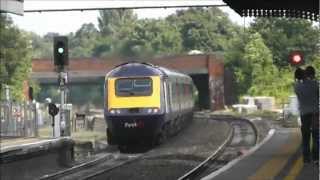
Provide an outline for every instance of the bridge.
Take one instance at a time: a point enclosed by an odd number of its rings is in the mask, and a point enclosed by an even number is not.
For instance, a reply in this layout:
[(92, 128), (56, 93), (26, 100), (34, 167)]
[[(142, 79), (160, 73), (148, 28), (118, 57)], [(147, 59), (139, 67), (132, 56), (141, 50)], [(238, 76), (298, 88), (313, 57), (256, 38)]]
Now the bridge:
[[(231, 78), (225, 78), (224, 65), (222, 59), (212, 54), (207, 55), (186, 55), (165, 57), (155, 58), (147, 61), (155, 65), (161, 66), (176, 70), (180, 72), (188, 74), (193, 78), (194, 82), (198, 89), (199, 93), (199, 107), (202, 109), (210, 109), (215, 110), (223, 108), (225, 104), (225, 100), (230, 101), (230, 92), (225, 90), (224, 85), (230, 83), (224, 81)], [(117, 65), (132, 60), (124, 59), (110, 58), (106, 59), (84, 58), (78, 59), (70, 59), (68, 69), (67, 67), (68, 77), (68, 84), (72, 87), (84, 85), (97, 85), (102, 96), (101, 88), (103, 89), (104, 78), (107, 72)], [(32, 62), (32, 73), (31, 77), (39, 83), (41, 87), (50, 86), (58, 86), (58, 81), (57, 79), (58, 75), (55, 71), (55, 68), (51, 59), (34, 59)], [(76, 98), (72, 98), (72, 90), (71, 93), (71, 101)]]

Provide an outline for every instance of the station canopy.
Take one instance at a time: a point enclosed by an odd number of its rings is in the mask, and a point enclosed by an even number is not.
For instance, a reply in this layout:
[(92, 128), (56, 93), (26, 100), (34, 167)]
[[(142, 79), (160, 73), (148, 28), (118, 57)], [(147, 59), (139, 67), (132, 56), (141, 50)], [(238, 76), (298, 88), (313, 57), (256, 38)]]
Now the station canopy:
[(23, 6), (24, 0), (0, 0), (0, 13), (11, 13), (19, 15), (23, 15)]
[(253, 17), (276, 17), (297, 18), (302, 18), (317, 21), (319, 20), (319, 0), (222, 0), (240, 15), (248, 17), (248, 16)]

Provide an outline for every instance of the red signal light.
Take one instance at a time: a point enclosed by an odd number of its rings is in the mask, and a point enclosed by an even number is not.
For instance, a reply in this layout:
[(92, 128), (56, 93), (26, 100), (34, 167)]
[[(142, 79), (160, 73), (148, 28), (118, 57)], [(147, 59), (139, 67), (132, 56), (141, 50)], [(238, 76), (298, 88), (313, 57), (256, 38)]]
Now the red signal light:
[(303, 55), (301, 51), (293, 51), (290, 53), (289, 60), (290, 64), (294, 66), (302, 65), (304, 60), (303, 57)]
[(293, 57), (292, 61), (297, 64), (298, 63), (300, 63), (302, 59), (300, 55), (296, 54), (297, 55), (293, 55)]

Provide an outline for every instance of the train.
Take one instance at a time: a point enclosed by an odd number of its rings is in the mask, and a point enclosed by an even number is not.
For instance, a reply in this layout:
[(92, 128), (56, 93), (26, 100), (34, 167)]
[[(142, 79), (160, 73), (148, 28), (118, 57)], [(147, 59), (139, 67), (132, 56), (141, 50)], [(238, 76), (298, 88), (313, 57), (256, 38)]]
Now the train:
[(152, 144), (150, 145), (161, 144), (167, 138), (172, 135), (176, 134), (192, 119), (197, 90), (190, 76), (162, 67), (156, 66), (152, 64), (140, 62), (127, 62), (117, 66), (107, 73), (105, 77), (104, 96), (104, 114), (107, 126), (106, 130), (108, 144), (115, 145), (122, 147), (139, 144)]

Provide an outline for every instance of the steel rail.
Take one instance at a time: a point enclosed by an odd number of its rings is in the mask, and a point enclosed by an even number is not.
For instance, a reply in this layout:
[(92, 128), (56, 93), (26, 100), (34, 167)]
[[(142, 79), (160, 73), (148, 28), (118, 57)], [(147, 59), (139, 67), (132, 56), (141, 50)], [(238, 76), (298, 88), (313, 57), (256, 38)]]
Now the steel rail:
[(85, 180), (93, 178), (100, 175), (121, 167), (128, 164), (132, 163), (142, 158), (143, 156), (143, 154), (142, 154), (135, 157), (132, 159), (122, 162), (119, 164), (106, 169), (103, 169), (94, 173), (88, 175), (84, 177), (79, 179), (80, 180)]
[(219, 156), (225, 149), (230, 142), (231, 142), (234, 135), (234, 129), (233, 127), (230, 131), (228, 138), (225, 141), (222, 145), (220, 145), (218, 149), (206, 159), (197, 166), (179, 178), (177, 179), (180, 180), (188, 180), (195, 176), (199, 173), (200, 173), (203, 168), (209, 164), (209, 162), (214, 160), (219, 157)]
[(103, 162), (106, 162), (104, 161), (109, 160), (112, 155), (110, 154), (106, 154), (108, 155), (105, 155), (96, 159), (77, 165), (68, 169), (56, 172), (56, 173), (44, 175), (45, 176), (40, 177), (40, 180), (44, 180), (57, 179), (62, 177), (66, 175), (72, 174), (82, 170), (85, 168), (91, 167)]
[[(212, 161), (220, 157), (220, 155), (230, 143), (232, 141), (234, 134), (234, 128), (232, 128), (232, 132), (229, 135), (226, 141), (211, 155), (205, 160), (197, 166), (179, 178), (177, 179), (180, 180), (188, 180), (193, 179), (196, 175), (201, 173), (204, 168), (208, 165), (209, 165), (210, 161)], [(258, 131), (256, 126), (249, 120), (244, 118), (240, 118), (228, 115), (210, 115), (205, 117), (204, 117), (201, 118), (213, 119), (218, 119), (226, 121), (226, 120), (230, 120), (231, 127), (232, 125), (231, 121), (244, 121), (248, 123), (253, 129), (255, 136), (255, 144), (259, 143), (258, 142)], [(197, 115), (200, 119), (202, 115), (202, 113), (198, 114)]]
[(260, 140), (258, 134), (258, 130), (256, 126), (257, 125), (253, 125), (255, 124), (247, 118), (240, 117), (236, 117), (231, 115), (210, 115), (209, 117), (213, 119), (229, 120), (232, 120), (236, 118), (238, 120), (242, 121), (246, 121), (251, 126), (253, 130), (256, 135), (255, 144), (258, 144)]

